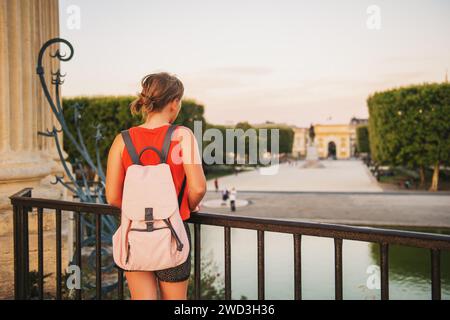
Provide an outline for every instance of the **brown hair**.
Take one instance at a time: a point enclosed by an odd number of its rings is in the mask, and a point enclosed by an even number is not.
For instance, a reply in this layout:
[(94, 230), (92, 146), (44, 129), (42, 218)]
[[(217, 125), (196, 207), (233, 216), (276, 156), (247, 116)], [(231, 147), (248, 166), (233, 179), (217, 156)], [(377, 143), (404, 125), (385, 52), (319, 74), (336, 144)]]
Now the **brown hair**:
[(165, 72), (146, 75), (141, 81), (142, 89), (141, 93), (138, 94), (138, 98), (130, 104), (130, 110), (133, 115), (140, 114), (144, 116), (150, 112), (160, 111), (169, 103), (177, 99), (181, 99), (184, 93), (184, 87), (181, 81), (175, 76)]

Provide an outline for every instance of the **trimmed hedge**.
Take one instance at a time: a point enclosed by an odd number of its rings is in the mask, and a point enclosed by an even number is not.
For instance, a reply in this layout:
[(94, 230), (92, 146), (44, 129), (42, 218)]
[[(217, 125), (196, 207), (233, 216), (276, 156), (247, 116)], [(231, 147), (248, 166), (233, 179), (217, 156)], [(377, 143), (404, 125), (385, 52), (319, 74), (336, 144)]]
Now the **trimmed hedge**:
[(357, 148), (358, 153), (369, 153), (370, 151), (370, 147), (368, 127), (367, 125), (363, 125), (356, 128)]
[[(106, 165), (108, 152), (114, 138), (120, 131), (142, 123), (141, 116), (132, 116), (128, 105), (136, 98), (133, 96), (95, 96), (93, 97), (83, 97), (67, 98), (63, 99), (63, 104), (64, 116), (71, 132), (76, 133), (73, 120), (74, 114), (74, 108), (70, 107), (78, 103), (82, 106), (81, 133), (85, 140), (86, 146), (92, 158), (95, 159), (95, 143), (96, 125), (101, 123), (102, 127), (103, 143), (99, 144), (100, 152), (100, 156), (103, 168), (106, 169)], [(196, 119), (205, 122), (203, 117), (204, 107), (193, 100), (183, 100), (182, 104), (182, 108), (175, 123), (180, 124), (193, 129), (193, 123)], [(68, 161), (73, 162), (75, 157), (79, 156), (77, 151), (68, 139), (64, 135), (64, 148), (68, 155)]]
[[(75, 128), (73, 119), (74, 115), (74, 110), (73, 106), (77, 104), (82, 106), (80, 112), (82, 116), (80, 124), (82, 135), (89, 153), (94, 160), (95, 158), (95, 143), (96, 125), (101, 124), (102, 128), (103, 141), (99, 144), (101, 161), (103, 169), (105, 170), (109, 149), (115, 136), (122, 130), (142, 123), (143, 121), (140, 116), (132, 116), (129, 109), (129, 104), (136, 98), (133, 96), (95, 96), (91, 97), (81, 97), (67, 98), (63, 99), (63, 105), (64, 115), (70, 131), (76, 136)], [(183, 100), (181, 110), (175, 123), (188, 127), (194, 132), (194, 121), (202, 121), (203, 132), (209, 128), (216, 128), (220, 130), (225, 138), (225, 129), (242, 128), (244, 131), (253, 127), (246, 122), (239, 123), (235, 126), (228, 126), (209, 124), (204, 118), (204, 106), (193, 100)], [(269, 124), (263, 128), (278, 128), (280, 131), (280, 140), (279, 153), (290, 153), (292, 149), (294, 131), (288, 127), (281, 127)], [(72, 164), (79, 155), (77, 151), (66, 136), (64, 136), (64, 148), (68, 155), (68, 159)], [(270, 152), (270, 132), (269, 134), (268, 148)], [(246, 153), (249, 149), (247, 139), (246, 144)], [(203, 147), (210, 143), (204, 140)], [(226, 144), (224, 143), (223, 155), (225, 156), (225, 150)], [(257, 131), (264, 127), (256, 127)]]
[(372, 158), (381, 164), (405, 166), (414, 169), (433, 166), (435, 170), (431, 190), (437, 190), (437, 180), (439, 176), (439, 165), (448, 165), (450, 161), (450, 84), (444, 83), (442, 84), (427, 84), (410, 86), (377, 93), (369, 97), (367, 101), (369, 112), (369, 125), (370, 147)]
[[(80, 121), (81, 133), (85, 141), (86, 146), (92, 159), (96, 159), (95, 154), (95, 143), (96, 125), (101, 123), (102, 127), (103, 142), (99, 144), (100, 152), (100, 157), (103, 169), (105, 170), (109, 149), (115, 136), (121, 131), (130, 127), (141, 124), (143, 121), (140, 116), (132, 116), (129, 109), (129, 104), (136, 98), (133, 96), (96, 96), (92, 97), (83, 97), (67, 98), (63, 100), (64, 116), (70, 131), (76, 136), (73, 118), (74, 116), (74, 110), (73, 106), (78, 104), (84, 107), (80, 111), (82, 118)], [(207, 128), (216, 128), (220, 130), (225, 138), (226, 129), (240, 128), (246, 130), (253, 127), (247, 122), (238, 123), (236, 126), (230, 126), (216, 125), (207, 123), (204, 117), (204, 106), (193, 100), (183, 100), (181, 110), (175, 123), (188, 127), (194, 132), (194, 121), (202, 121), (203, 134)], [(280, 129), (280, 140), (279, 153), (291, 153), (294, 136), (294, 131), (288, 127), (281, 127), (269, 124), (263, 128), (269, 129), (274, 128)], [(68, 138), (64, 136), (64, 148), (69, 156), (68, 160), (72, 163), (79, 154)], [(223, 156), (223, 161), (225, 164), (225, 153), (226, 143), (222, 152)], [(270, 130), (269, 130), (268, 139), (268, 148), (270, 152)], [(248, 139), (246, 142), (246, 153), (248, 153), (249, 147)], [(203, 148), (211, 142), (203, 141)], [(258, 133), (263, 127), (256, 127)], [(236, 140), (235, 138), (235, 153), (236, 151)]]

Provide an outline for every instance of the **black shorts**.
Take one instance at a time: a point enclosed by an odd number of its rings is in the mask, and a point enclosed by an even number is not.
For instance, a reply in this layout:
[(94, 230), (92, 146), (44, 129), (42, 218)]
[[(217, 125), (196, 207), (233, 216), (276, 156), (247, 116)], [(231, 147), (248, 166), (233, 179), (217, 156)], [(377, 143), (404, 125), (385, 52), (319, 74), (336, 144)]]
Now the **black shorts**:
[[(190, 231), (189, 226), (187, 222), (183, 221), (187, 233), (189, 244), (189, 251), (187, 259), (185, 262), (177, 266), (170, 268), (161, 270), (153, 271), (158, 280), (168, 282), (178, 282), (187, 280), (190, 276), (191, 270), (191, 254), (192, 248), (191, 244), (192, 244)], [(120, 267), (116, 265), (117, 268), (123, 271), (128, 272), (133, 272), (133, 270), (124, 270), (120, 268)]]

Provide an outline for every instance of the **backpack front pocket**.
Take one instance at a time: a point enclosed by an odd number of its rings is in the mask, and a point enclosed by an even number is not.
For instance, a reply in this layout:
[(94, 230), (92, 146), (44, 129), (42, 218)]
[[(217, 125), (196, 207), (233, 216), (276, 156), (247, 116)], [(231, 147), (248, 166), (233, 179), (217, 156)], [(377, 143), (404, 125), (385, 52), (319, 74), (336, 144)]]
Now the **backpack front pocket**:
[(148, 231), (145, 229), (130, 229), (128, 236), (128, 252), (127, 269), (130, 270), (155, 271), (173, 267), (183, 262), (180, 258), (180, 253), (177, 249), (177, 244), (175, 239), (173, 238), (171, 230), (167, 227), (161, 227)]

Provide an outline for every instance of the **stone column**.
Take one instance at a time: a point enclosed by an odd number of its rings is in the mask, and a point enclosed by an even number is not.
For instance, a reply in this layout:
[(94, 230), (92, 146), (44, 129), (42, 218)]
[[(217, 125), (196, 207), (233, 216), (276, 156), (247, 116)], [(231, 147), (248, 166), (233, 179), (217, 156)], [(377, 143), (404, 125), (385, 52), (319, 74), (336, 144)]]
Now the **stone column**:
[(6, 0), (0, 0), (0, 63), (2, 63), (2, 67), (0, 69), (0, 155), (10, 152), (10, 105), (9, 86), (6, 86), (9, 80), (9, 69), (8, 56), (8, 42), (7, 34), (8, 30), (7, 21), (8, 13)]
[[(24, 187), (34, 187), (33, 195), (51, 198), (61, 198), (62, 188), (49, 184), (54, 174), (62, 171), (53, 138), (38, 136), (37, 131), (44, 131), (52, 128), (52, 124), (57, 124), (42, 91), (36, 71), (38, 52), (43, 43), (51, 38), (59, 37), (59, 25), (58, 0), (0, 0), (0, 156), (0, 208), (5, 208), (9, 206), (9, 196)], [(50, 87), (51, 71), (56, 71), (59, 66), (58, 61), (51, 61), (47, 53), (44, 57), (46, 76)]]

